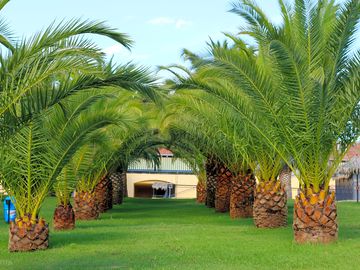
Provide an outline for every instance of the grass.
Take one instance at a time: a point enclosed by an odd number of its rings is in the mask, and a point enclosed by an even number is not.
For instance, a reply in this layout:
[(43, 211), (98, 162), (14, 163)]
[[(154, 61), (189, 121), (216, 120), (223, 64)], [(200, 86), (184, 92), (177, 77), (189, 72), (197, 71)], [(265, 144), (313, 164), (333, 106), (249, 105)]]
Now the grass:
[[(279, 229), (255, 229), (251, 219), (241, 220), (231, 220), (227, 214), (219, 214), (191, 200), (162, 200), (126, 199), (125, 203), (100, 216), (100, 220), (78, 222), (76, 230), (69, 232), (57, 232), (51, 231), (50, 246), (49, 250), (26, 253), (11, 253), (7, 252), (8, 225), (0, 222), (0, 269), (218, 269), (360, 269), (360, 204), (349, 202), (338, 203), (338, 210), (340, 227), (338, 243), (326, 245), (298, 245), (293, 242), (291, 226)], [(41, 214), (50, 222), (55, 203), (54, 198), (48, 198)], [(288, 211), (292, 214), (292, 205)], [(289, 224), (292, 218), (289, 213)]]

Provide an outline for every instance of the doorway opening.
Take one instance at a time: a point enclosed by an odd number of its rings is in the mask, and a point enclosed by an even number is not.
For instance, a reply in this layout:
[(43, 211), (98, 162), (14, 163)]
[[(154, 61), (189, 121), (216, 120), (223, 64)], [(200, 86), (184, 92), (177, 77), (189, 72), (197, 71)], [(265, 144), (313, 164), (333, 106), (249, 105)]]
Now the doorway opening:
[(142, 181), (144, 182), (139, 182), (134, 184), (134, 197), (141, 198), (171, 198), (175, 197), (175, 185), (171, 183), (162, 181)]

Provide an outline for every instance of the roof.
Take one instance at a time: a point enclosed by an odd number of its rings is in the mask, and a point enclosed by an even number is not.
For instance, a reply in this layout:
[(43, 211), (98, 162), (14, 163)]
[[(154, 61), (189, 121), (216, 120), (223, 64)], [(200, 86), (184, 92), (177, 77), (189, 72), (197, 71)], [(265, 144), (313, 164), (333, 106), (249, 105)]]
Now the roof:
[(346, 155), (345, 155), (343, 160), (346, 161), (347, 161), (353, 158), (354, 157), (359, 156), (360, 158), (360, 143), (356, 143), (358, 144), (353, 145), (349, 150)]
[(345, 156), (344, 155), (343, 161), (337, 169), (335, 176), (336, 179), (347, 178), (348, 178), (353, 174), (359, 174), (360, 172), (360, 143), (357, 143), (351, 147)]
[(344, 163), (339, 166), (336, 173), (336, 178), (347, 178), (351, 176), (353, 174), (359, 174), (360, 172), (360, 156), (353, 156), (351, 159)]
[(166, 155), (171, 155), (172, 157), (173, 153), (171, 151), (165, 148), (159, 148), (159, 151), (160, 155), (163, 155), (161, 156)]

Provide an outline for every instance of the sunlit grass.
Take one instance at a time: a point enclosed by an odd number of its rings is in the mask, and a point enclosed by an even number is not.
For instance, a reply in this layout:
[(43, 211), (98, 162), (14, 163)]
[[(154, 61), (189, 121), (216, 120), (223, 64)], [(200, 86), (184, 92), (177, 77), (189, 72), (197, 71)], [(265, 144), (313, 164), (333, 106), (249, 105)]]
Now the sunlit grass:
[[(287, 228), (275, 229), (255, 229), (251, 219), (241, 220), (231, 220), (227, 214), (219, 214), (191, 200), (161, 200), (127, 199), (124, 204), (102, 215), (100, 220), (78, 222), (76, 230), (69, 232), (55, 232), (51, 229), (50, 250), (27, 253), (11, 253), (7, 252), (8, 225), (1, 221), (0, 228), (0, 269), (263, 269), (360, 269), (360, 204), (349, 202), (338, 203), (340, 228), (338, 243), (327, 245), (298, 245), (293, 242), (291, 224)], [(44, 217), (51, 222), (55, 199), (50, 197), (42, 210)], [(289, 214), (289, 225), (293, 216)]]

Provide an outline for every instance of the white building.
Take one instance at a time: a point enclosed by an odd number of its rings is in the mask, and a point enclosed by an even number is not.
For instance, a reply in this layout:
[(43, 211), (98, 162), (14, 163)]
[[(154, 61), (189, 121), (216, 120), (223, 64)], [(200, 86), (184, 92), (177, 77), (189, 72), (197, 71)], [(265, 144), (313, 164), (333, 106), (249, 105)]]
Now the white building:
[(191, 168), (186, 163), (179, 159), (174, 159), (171, 151), (164, 149), (160, 149), (161, 159), (161, 164), (159, 168), (153, 168), (155, 167), (144, 160), (140, 160), (128, 167), (127, 177), (128, 197), (145, 197), (149, 198), (153, 197), (178, 198), (196, 198), (196, 187), (198, 180), (196, 176), (192, 172)]

